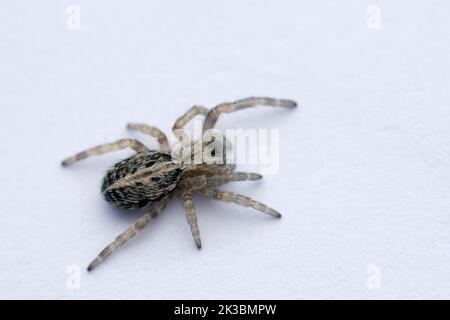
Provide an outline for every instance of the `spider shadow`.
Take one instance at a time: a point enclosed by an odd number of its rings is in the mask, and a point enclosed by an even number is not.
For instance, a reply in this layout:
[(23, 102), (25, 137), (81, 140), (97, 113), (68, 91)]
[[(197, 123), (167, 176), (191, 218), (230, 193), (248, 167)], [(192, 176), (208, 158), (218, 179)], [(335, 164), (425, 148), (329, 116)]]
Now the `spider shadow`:
[(143, 209), (133, 210), (129, 210), (125, 209), (115, 208), (111, 206), (105, 201), (103, 201), (102, 208), (102, 213), (105, 217), (105, 219), (113, 220), (113, 223), (127, 225), (131, 226), (136, 220), (144, 214), (145, 210)]

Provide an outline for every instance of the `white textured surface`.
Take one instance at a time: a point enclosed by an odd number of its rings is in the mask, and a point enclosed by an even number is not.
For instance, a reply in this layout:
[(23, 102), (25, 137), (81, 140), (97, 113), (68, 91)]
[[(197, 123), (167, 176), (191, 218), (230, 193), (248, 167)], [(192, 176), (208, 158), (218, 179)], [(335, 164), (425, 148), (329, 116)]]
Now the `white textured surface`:
[[(418, 298), (450, 298), (450, 135), (449, 53), (450, 26), (448, 1), (376, 1), (383, 13), (380, 31), (370, 31), (366, 26), (366, 9), (373, 1), (318, 1), (302, 4), (298, 1), (151, 1), (73, 1), (81, 7), (81, 32), (66, 29), (66, 1), (29, 2), (13, 0), (0, 3), (0, 200), (0, 298)], [(273, 220), (245, 208), (198, 199), (197, 206), (204, 248), (200, 252), (195, 248), (179, 201), (173, 201), (162, 216), (91, 275), (83, 270), (97, 252), (137, 218), (109, 208), (99, 194), (99, 183), (106, 168), (127, 155), (127, 151), (93, 159), (64, 170), (59, 165), (61, 159), (87, 147), (128, 136), (124, 125), (131, 120), (156, 124), (168, 132), (175, 118), (193, 104), (212, 104), (256, 94), (300, 100), (302, 108), (292, 112), (261, 108), (223, 117), (219, 127), (279, 128), (282, 139), (279, 174), (257, 183), (234, 184), (226, 187), (264, 201), (285, 214), (282, 220)], [(81, 290), (67, 290), (66, 266), (81, 266)], [(366, 270), (371, 265), (381, 268), (381, 289), (368, 290)]]

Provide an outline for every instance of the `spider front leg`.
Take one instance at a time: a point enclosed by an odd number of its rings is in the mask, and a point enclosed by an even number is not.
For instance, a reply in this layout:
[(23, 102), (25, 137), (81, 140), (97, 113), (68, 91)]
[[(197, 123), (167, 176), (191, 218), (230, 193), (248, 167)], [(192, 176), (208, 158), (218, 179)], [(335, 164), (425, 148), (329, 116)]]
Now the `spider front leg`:
[(260, 105), (276, 107), (280, 107), (293, 108), (297, 106), (297, 102), (290, 100), (269, 98), (265, 97), (252, 97), (244, 99), (231, 103), (225, 103), (218, 105), (210, 110), (206, 117), (203, 127), (203, 133), (207, 130), (212, 129), (216, 123), (219, 117), (223, 113), (229, 113), (243, 109), (250, 108)]
[(171, 149), (166, 135), (160, 129), (145, 124), (135, 123), (130, 123), (127, 125), (127, 129), (140, 131), (140, 132), (151, 136), (157, 139), (158, 143), (160, 144), (161, 150), (161, 151), (169, 153)]
[(174, 134), (181, 143), (188, 145), (189, 141), (184, 141), (185, 137), (185, 135), (177, 131), (182, 129), (185, 125), (195, 117), (198, 115), (205, 115), (210, 111), (206, 108), (202, 106), (196, 105), (192, 106), (187, 112), (177, 119), (172, 128), (172, 130)]
[(68, 166), (76, 162), (87, 158), (92, 156), (101, 155), (109, 152), (116, 151), (124, 149), (128, 147), (132, 149), (137, 152), (148, 151), (147, 147), (137, 140), (133, 139), (123, 139), (116, 142), (102, 145), (83, 151), (75, 155), (64, 160), (62, 163), (63, 166)]
[(227, 192), (216, 189), (207, 188), (202, 189), (196, 190), (201, 194), (212, 199), (225, 202), (231, 202), (247, 207), (251, 207), (257, 210), (275, 217), (281, 218), (281, 214), (275, 210), (265, 205), (246, 196), (238, 194), (231, 192)]
[(174, 132), (179, 129), (181, 129), (190, 121), (195, 117), (198, 115), (207, 115), (209, 111), (208, 109), (202, 106), (194, 105), (196, 106), (191, 107), (186, 113), (179, 118), (177, 119), (172, 128)]
[(88, 266), (87, 270), (90, 271), (97, 267), (101, 263), (115, 251), (124, 244), (130, 239), (139, 233), (145, 226), (153, 221), (160, 213), (166, 205), (171, 195), (169, 195), (158, 202), (151, 207), (149, 211), (136, 221), (136, 223), (121, 234), (110, 244), (106, 248), (102, 250), (99, 254)]

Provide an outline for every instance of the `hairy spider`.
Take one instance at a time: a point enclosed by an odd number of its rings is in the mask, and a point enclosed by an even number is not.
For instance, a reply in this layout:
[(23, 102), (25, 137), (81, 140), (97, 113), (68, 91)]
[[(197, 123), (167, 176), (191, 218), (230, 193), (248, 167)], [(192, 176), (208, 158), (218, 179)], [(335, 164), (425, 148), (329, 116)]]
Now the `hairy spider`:
[[(192, 197), (193, 191), (212, 199), (227, 202), (233, 202), (240, 205), (253, 208), (267, 214), (279, 218), (281, 214), (269, 207), (248, 197), (230, 192), (221, 191), (215, 187), (234, 181), (258, 180), (262, 178), (261, 174), (242, 172), (235, 172), (235, 165), (211, 163), (191, 164), (191, 158), (181, 157), (180, 161), (174, 161), (166, 135), (157, 128), (142, 124), (131, 123), (126, 127), (131, 130), (136, 130), (155, 137), (160, 145), (161, 151), (150, 150), (139, 141), (132, 139), (124, 139), (111, 143), (98, 146), (79, 153), (63, 161), (62, 166), (68, 166), (78, 161), (89, 157), (127, 148), (133, 149), (136, 154), (117, 163), (106, 173), (101, 188), (104, 197), (113, 207), (128, 209), (136, 209), (148, 207), (148, 211), (139, 218), (134, 225), (121, 234), (98, 255), (89, 265), (87, 270), (91, 271), (107, 258), (111, 254), (139, 232), (156, 218), (176, 191), (180, 192), (186, 212), (186, 217), (192, 233), (196, 246), (201, 249), (201, 239)], [(296, 107), (296, 102), (289, 100), (260, 97), (252, 97), (229, 103), (220, 104), (209, 110), (201, 106), (194, 106), (176, 121), (173, 127), (173, 132), (182, 128), (197, 115), (204, 115), (203, 129), (204, 133), (213, 128), (222, 113), (228, 113), (260, 105), (291, 108)], [(206, 147), (209, 143), (203, 138), (189, 145), (193, 147), (199, 144)]]

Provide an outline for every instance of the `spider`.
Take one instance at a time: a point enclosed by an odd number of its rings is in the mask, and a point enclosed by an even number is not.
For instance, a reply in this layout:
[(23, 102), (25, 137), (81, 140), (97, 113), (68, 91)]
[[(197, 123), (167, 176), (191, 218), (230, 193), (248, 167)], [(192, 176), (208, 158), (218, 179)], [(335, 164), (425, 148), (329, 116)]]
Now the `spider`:
[[(185, 157), (178, 161), (173, 161), (171, 148), (165, 134), (157, 128), (137, 123), (131, 123), (126, 126), (130, 130), (136, 130), (156, 138), (160, 145), (159, 151), (149, 149), (136, 139), (123, 139), (86, 150), (64, 160), (61, 165), (67, 166), (86, 158), (128, 148), (132, 149), (137, 153), (119, 162), (107, 171), (102, 183), (101, 190), (105, 200), (114, 207), (126, 209), (135, 209), (146, 208), (147, 210), (135, 223), (121, 234), (96, 256), (86, 270), (91, 271), (131, 238), (138, 234), (141, 230), (158, 216), (175, 193), (179, 192), (186, 211), (186, 218), (197, 248), (201, 248), (200, 234), (193, 199), (194, 192), (215, 200), (235, 203), (246, 207), (250, 207), (277, 218), (282, 217), (279, 212), (263, 204), (243, 195), (219, 190), (215, 187), (234, 181), (258, 180), (262, 178), (261, 174), (235, 171), (235, 165), (208, 163), (193, 164)], [(182, 128), (197, 115), (204, 115), (203, 132), (213, 129), (220, 115), (260, 105), (279, 107), (293, 108), (297, 106), (296, 102), (290, 100), (261, 97), (252, 97), (229, 103), (222, 103), (209, 110), (204, 107), (196, 105), (192, 107), (176, 121), (172, 128), (174, 132)], [(200, 144), (204, 146), (210, 144), (203, 138), (193, 142), (191, 146)]]

